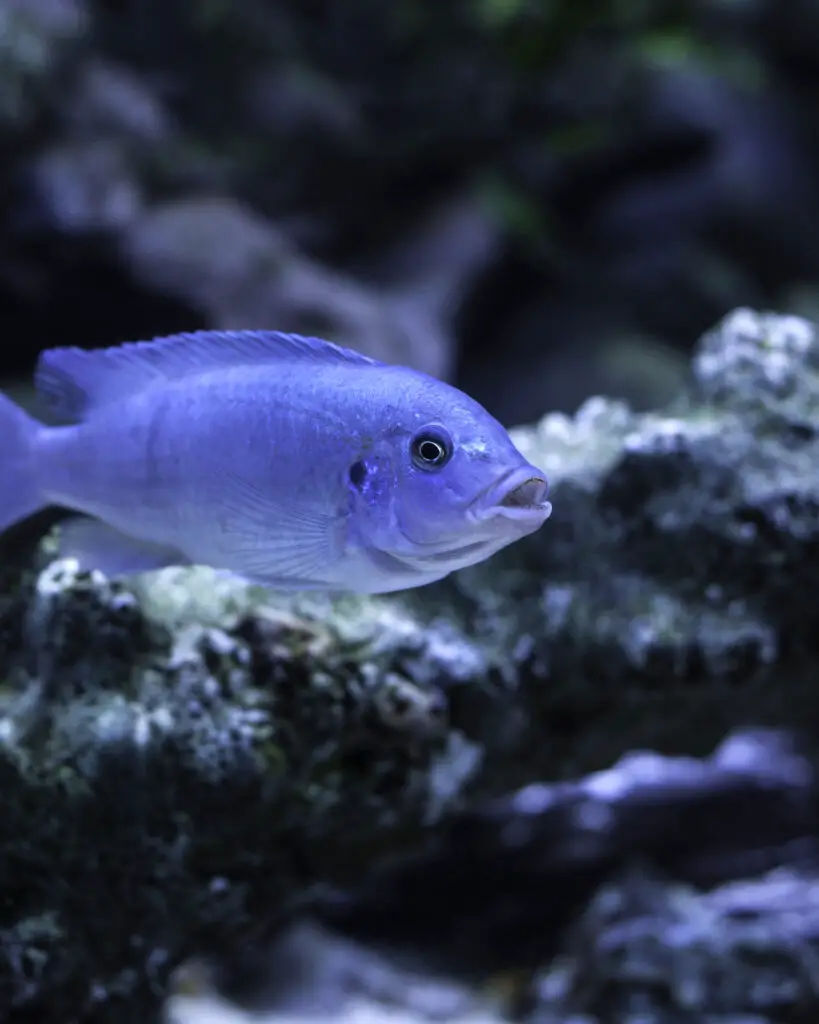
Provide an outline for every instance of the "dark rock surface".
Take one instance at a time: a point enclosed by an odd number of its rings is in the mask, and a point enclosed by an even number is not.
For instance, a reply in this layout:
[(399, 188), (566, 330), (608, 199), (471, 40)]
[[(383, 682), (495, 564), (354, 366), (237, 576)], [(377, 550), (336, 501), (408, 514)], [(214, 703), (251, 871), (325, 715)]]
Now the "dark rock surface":
[[(548, 777), (558, 767), (579, 772), (606, 765), (631, 744), (704, 754), (735, 724), (759, 723), (795, 726), (816, 737), (819, 727), (813, 660), (816, 656), (819, 478), (817, 412), (819, 351), (814, 326), (795, 317), (760, 316), (741, 309), (705, 337), (694, 353), (690, 389), (662, 413), (635, 415), (620, 403), (594, 398), (571, 419), (555, 414), (515, 435), (521, 447), (551, 478), (554, 510), (546, 528), (510, 549), (507, 557), (462, 572), (442, 588), (465, 617), (469, 634), (482, 637), (513, 688), (515, 709), (488, 730), (494, 764), (508, 763), (513, 786), (525, 781), (515, 770), (520, 762)], [(418, 601), (429, 602), (434, 595), (420, 591)]]
[[(572, 783), (531, 785), (511, 796), (457, 816), (433, 834), (424, 850), (382, 869), (347, 898), (321, 896), (269, 944), (264, 968), (257, 960), (253, 995), (248, 955), (209, 979), (248, 1011), (267, 1006), (264, 1020), (359, 1019), (350, 1004), (369, 999), (371, 1020), (391, 1021), (390, 1002), (405, 1007), (407, 1021), (474, 1019), (479, 998), (457, 982), (508, 978), (494, 1000), (494, 1019), (534, 1022), (740, 1021), (812, 1020), (819, 1004), (815, 958), (819, 941), (819, 809), (812, 766), (774, 733), (734, 734), (705, 761), (643, 753), (629, 754), (606, 771)], [(168, 1021), (194, 1024), (207, 1007), (219, 1013), (218, 1001), (177, 993), (167, 1006)]]
[[(546, 846), (585, 877), (561, 889), (560, 927), (597, 920), (594, 901), (615, 868), (638, 857), (685, 885), (743, 880), (794, 861), (792, 842), (809, 830), (808, 775), (783, 748), (743, 747), (756, 753), (733, 763), (727, 747), (710, 765), (661, 760), (660, 755), (706, 756), (734, 729), (783, 726), (810, 755), (819, 736), (816, 667), (819, 340), (806, 320), (739, 310), (703, 339), (695, 354), (690, 389), (665, 411), (639, 416), (616, 402), (594, 399), (572, 420), (556, 414), (518, 433), (519, 443), (551, 477), (554, 513), (542, 531), (480, 565), (417, 592), (374, 599), (276, 595), (202, 569), (166, 571), (117, 585), (52, 559), (50, 537), (37, 548), (35, 527), (5, 541), (0, 616), (0, 761), (4, 829), (0, 867), (0, 1017), (11, 1020), (103, 1022), (152, 1019), (174, 967), (191, 956), (234, 950), (318, 882), (350, 893), (389, 856), (411, 848), (461, 814), (463, 882), (470, 900), (488, 873), (474, 850), (493, 848), (506, 795), (541, 780), (573, 779), (609, 766), (631, 750), (653, 750), (658, 758), (627, 758), (608, 776), (525, 793), (542, 799), (524, 846), (511, 905), (469, 905), (479, 942), (467, 956), (495, 967), (498, 942), (517, 966), (528, 959), (515, 943), (487, 938), (518, 902), (531, 910), (530, 935), (545, 912), (534, 891), (526, 902), (527, 848), (543, 869)], [(597, 805), (582, 802), (603, 779), (625, 794), (616, 827), (596, 828)], [(583, 1006), (598, 1006), (593, 982), (576, 982)], [(438, 919), (446, 926), (448, 884), (443, 884)], [(573, 832), (581, 804), (594, 820)], [(578, 978), (604, 968), (584, 959)], [(701, 785), (714, 799), (704, 818)], [(685, 808), (693, 784), (694, 818)]]
[(708, 759), (670, 758), (647, 752), (631, 752), (609, 769), (577, 781), (531, 785), (459, 815), (434, 837), (428, 850), (375, 874), (353, 898), (319, 901), (318, 919), (352, 938), (377, 944), (423, 950), (426, 957), (452, 968), (500, 971), (528, 967), (552, 956), (567, 925), (602, 883), (638, 862), (680, 882), (711, 886), (791, 860), (809, 865), (819, 859), (819, 821), (812, 767), (784, 748), (782, 738), (763, 733), (733, 735)]

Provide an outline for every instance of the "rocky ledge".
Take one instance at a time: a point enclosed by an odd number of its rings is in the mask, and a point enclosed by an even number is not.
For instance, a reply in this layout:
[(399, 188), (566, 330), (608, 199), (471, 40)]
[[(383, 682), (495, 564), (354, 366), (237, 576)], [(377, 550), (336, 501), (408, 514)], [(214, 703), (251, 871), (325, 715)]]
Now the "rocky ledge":
[[(479, 566), (414, 593), (378, 598), (283, 597), (198, 569), (161, 572), (122, 586), (53, 558), (51, 541), (19, 541), (4, 555), (0, 591), (0, 767), (4, 829), (0, 881), (0, 1013), (4, 1020), (117, 1022), (154, 1020), (180, 965), (195, 957), (233, 966), (212, 972), (223, 994), (238, 974), (274, 975), (283, 930), (309, 927), (342, 941), (398, 947), (401, 957), (507, 999), (500, 1012), (536, 1020), (690, 1020), (813, 1020), (819, 1011), (812, 890), (815, 829), (811, 753), (819, 733), (815, 629), (819, 568), (819, 341), (812, 323), (740, 309), (703, 339), (695, 352), (688, 390), (662, 412), (640, 415), (604, 398), (588, 402), (572, 419), (556, 414), (516, 433), (519, 445), (551, 478), (554, 514), (543, 530)], [(414, 854), (412, 891), (427, 927), (405, 927), (406, 905), (390, 916), (393, 930), (358, 928), (368, 918), (366, 879), (381, 878), (387, 862), (431, 843), (439, 853)], [(715, 942), (730, 964), (763, 954), (769, 997), (754, 999), (714, 961)], [(808, 757), (752, 731), (781, 728)], [(682, 814), (680, 763), (696, 812)], [(678, 956), (683, 931), (697, 954)], [(548, 825), (533, 839), (532, 814)], [(500, 877), (518, 888), (497, 896)]]

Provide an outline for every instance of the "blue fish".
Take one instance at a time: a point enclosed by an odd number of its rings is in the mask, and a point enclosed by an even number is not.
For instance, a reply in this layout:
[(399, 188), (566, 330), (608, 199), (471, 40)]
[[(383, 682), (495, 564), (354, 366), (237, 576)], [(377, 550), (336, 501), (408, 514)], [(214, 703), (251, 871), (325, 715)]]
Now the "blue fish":
[(46, 426), (0, 395), (0, 532), (48, 505), (79, 512), (61, 525), (61, 554), (116, 578), (176, 565), (208, 565), (278, 589), (381, 593), (421, 586), (483, 559), (541, 526), (551, 512), (546, 477), (518, 452), (504, 427), (481, 406), (458, 389), (409, 368), (393, 366), (319, 339), (266, 331), (200, 331), (94, 351), (61, 347), (41, 354), (35, 384), (61, 425)]

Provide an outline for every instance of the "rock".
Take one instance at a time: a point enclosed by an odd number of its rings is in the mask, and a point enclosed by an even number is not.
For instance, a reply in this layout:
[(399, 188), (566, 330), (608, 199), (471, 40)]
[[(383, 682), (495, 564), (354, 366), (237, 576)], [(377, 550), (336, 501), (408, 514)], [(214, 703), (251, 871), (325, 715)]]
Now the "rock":
[(120, 147), (108, 141), (97, 141), (89, 144), (68, 144), (44, 152), (31, 166), (31, 187), (47, 217), (65, 233), (75, 233), (117, 231), (128, 226), (139, 213), (142, 203), (140, 188), (129, 168), (126, 156)]
[(637, 415), (620, 403), (593, 398), (573, 418), (549, 414), (537, 426), (514, 433), (520, 449), (550, 477), (554, 512), (544, 528), (498, 558), (459, 573), (436, 591), (465, 615), (469, 632), (482, 637), (490, 658), (516, 691), (504, 734), (496, 719), (483, 725), (495, 760), (537, 762), (548, 776), (569, 756), (573, 772), (601, 767), (633, 744), (703, 753), (733, 724), (786, 724), (816, 735), (819, 707), (807, 659), (814, 650), (819, 528), (819, 418), (819, 344), (814, 326), (802, 319), (738, 310), (705, 336), (694, 353), (690, 390), (663, 412)]
[(294, 605), (205, 572), (163, 574), (132, 592), (64, 561), (52, 563), (40, 576), (26, 616), (25, 636), (35, 671), (3, 692), (0, 744), (5, 848), (6, 910), (0, 925), (0, 989), (3, 1014), (74, 1015), (97, 1021), (156, 1001), (151, 978), (161, 976), (188, 951), (221, 943), (251, 922), (253, 904), (272, 906), (314, 877), (344, 876), (399, 829), (410, 829), (440, 810), (440, 778), (450, 747), (441, 681), (479, 671), (480, 653), (466, 638), (441, 632), (429, 637), (419, 622), (391, 602), (344, 601), (333, 609), (321, 601)]
[(457, 816), (434, 832), (423, 849), (379, 871), (346, 898), (320, 896), (274, 939), (264, 960), (257, 958), (256, 993), (251, 994), (247, 951), (235, 969), (210, 974), (211, 995), (177, 992), (166, 1007), (168, 1021), (195, 1024), (202, 1009), (230, 995), (224, 1010), (242, 1021), (242, 1010), (262, 1014), (265, 1021), (317, 1019), (322, 1011), (342, 1021), (360, 1019), (362, 996), (372, 1022), (393, 1020), (394, 1006), (410, 1020), (456, 1020), (492, 1009), (480, 988), (495, 987), (494, 1019), (538, 1022), (651, 1020), (668, 1024), (683, 1018), (776, 1021), (784, 1014), (817, 1012), (819, 984), (814, 965), (819, 936), (819, 825), (813, 769), (780, 735), (759, 733), (732, 735), (709, 759), (669, 758), (647, 752), (630, 754), (605, 772), (567, 783), (531, 785), (511, 796)]
[(572, 782), (528, 785), (515, 793), (453, 816), (431, 835), (425, 848), (375, 872), (352, 897), (319, 900), (314, 911), (320, 921), (357, 941), (392, 950), (410, 950), (430, 964), (450, 970), (494, 972), (523, 969), (552, 958), (568, 924), (607, 880), (638, 863), (676, 881), (711, 887), (786, 864), (819, 864), (819, 823), (812, 765), (793, 752), (782, 736), (761, 732), (731, 735), (708, 759), (670, 758), (644, 751), (626, 754), (609, 769)]
[(590, 1021), (609, 1019), (637, 1024), (648, 1016), (664, 1024), (688, 1015), (692, 1019), (708, 1019), (767, 1024), (781, 1020), (783, 1012), (812, 1014), (819, 1005), (819, 979), (815, 967), (819, 922), (816, 874), (782, 868), (756, 878), (734, 882), (706, 894), (686, 886), (673, 886), (639, 874), (616, 885), (602, 888), (567, 941), (567, 954), (542, 973), (524, 998), (534, 1021), (556, 1024), (578, 1014)]
[(175, 131), (168, 113), (142, 80), (119, 65), (98, 60), (89, 60), (77, 68), (76, 80), (55, 101), (59, 108), (62, 131), (31, 160), (27, 173), (28, 201), (39, 228), (79, 238), (117, 236), (132, 224), (142, 211), (146, 171), (157, 158), (157, 149), (174, 146)]
[(57, 78), (66, 49), (74, 48), (89, 25), (89, 12), (82, 0), (5, 0), (0, 11), (0, 126), (1, 132), (22, 131), (39, 111), (43, 96)]
[[(165, 106), (144, 79), (120, 64), (93, 58), (84, 62), (79, 68), (74, 92), (63, 101), (64, 131), (91, 141), (100, 135), (149, 146), (172, 142), (178, 129)], [(135, 157), (141, 155), (135, 151), (131, 155)]]
[(324, 268), (300, 254), (279, 230), (229, 198), (213, 197), (159, 205), (140, 218), (123, 240), (123, 250), (138, 280), (190, 303), (215, 329), (242, 329), (276, 324), (277, 329), (326, 337), (392, 363), (401, 363), (434, 373), (445, 373), (452, 360), (452, 341), (442, 320), (435, 318), (436, 309), (422, 301), (414, 305), (412, 293), (394, 302), (352, 279)]
[[(690, 388), (666, 410), (640, 415), (604, 398), (589, 402), (573, 420), (556, 414), (516, 433), (519, 445), (551, 478), (554, 514), (542, 530), (488, 561), (417, 592), (375, 598), (280, 595), (204, 569), (169, 570), (118, 584), (54, 558), (50, 537), (33, 561), (20, 550), (3, 571), (0, 611), (0, 749), (6, 865), (0, 893), (0, 1014), (100, 1022), (154, 1011), (177, 963), (239, 947), (320, 884), (355, 893), (366, 876), (380, 877), (386, 860), (452, 828), (460, 836), (434, 907), (445, 949), (456, 895), (475, 926), (471, 962), (497, 948), (484, 926), (517, 926), (516, 905), (532, 916), (521, 934), (548, 940), (526, 853), (537, 851), (536, 866), (568, 871), (554, 925), (603, 920), (593, 901), (626, 862), (641, 860), (685, 886), (722, 884), (784, 865), (797, 872), (793, 846), (809, 833), (813, 801), (801, 762), (780, 746), (726, 746), (704, 766), (694, 762), (739, 728), (786, 726), (809, 745), (818, 737), (815, 647), (818, 351), (815, 327), (800, 319), (739, 310), (703, 339), (695, 354)], [(592, 959), (573, 960), (572, 971), (609, 980), (567, 982), (561, 992), (607, 992), (611, 973), (601, 945), (587, 944)], [(520, 889), (475, 908), (475, 893), (516, 878)], [(480, 848), (517, 867), (499, 878), (477, 858)], [(498, 832), (503, 815), (534, 799), (535, 813)], [(527, 948), (506, 937), (499, 947), (520, 964)], [(612, 766), (611, 773), (574, 783), (549, 784)], [(420, 911), (433, 894), (422, 890), (406, 912)], [(522, 836), (517, 854), (494, 840)], [(548, 979), (553, 965), (546, 955), (534, 965)], [(328, 911), (325, 926), (347, 927)], [(701, 906), (691, 889), (686, 907)]]
[[(812, 136), (815, 98), (810, 74), (815, 4), (720, 4), (703, 0), (697, 19), (670, 24), (649, 4), (623, 28), (616, 2), (591, 10), (487, 3), (407, 14), (402, 5), (355, 4), (348, 24), (338, 25), (333, 4), (319, 3), (317, 16), (299, 8), (195, 2), (172, 12), (149, 1), (124, 6), (51, 0), (12, 0), (0, 13), (0, 132), (7, 157), (0, 168), (0, 326), (19, 341), (5, 348), (0, 375), (27, 375), (33, 357), (57, 338), (90, 346), (196, 327), (253, 323), (327, 333), (456, 381), (505, 422), (529, 421), (547, 407), (573, 411), (581, 398), (599, 391), (650, 407), (660, 401), (696, 335), (737, 302), (784, 301), (793, 284), (816, 279), (819, 251), (812, 229), (819, 200)], [(238, 206), (253, 222), (287, 240), (293, 272), (282, 275), (236, 260), (229, 285), (204, 293), (197, 283), (200, 256), (174, 237), (169, 260), (132, 259), (130, 244), (142, 218), (215, 199)], [(446, 218), (450, 259), (426, 261), (431, 249), (415, 245), (420, 227), (478, 186), (467, 231)], [(385, 288), (382, 273), (398, 252), (408, 256)]]

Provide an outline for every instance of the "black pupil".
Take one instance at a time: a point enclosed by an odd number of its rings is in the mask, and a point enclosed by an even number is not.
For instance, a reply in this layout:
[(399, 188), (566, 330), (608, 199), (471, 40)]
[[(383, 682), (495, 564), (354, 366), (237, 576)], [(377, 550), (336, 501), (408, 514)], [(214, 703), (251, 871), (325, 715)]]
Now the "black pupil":
[(424, 462), (435, 463), (441, 460), (445, 453), (443, 446), (439, 442), (429, 439), (423, 439), (418, 445), (418, 452), (419, 456)]

